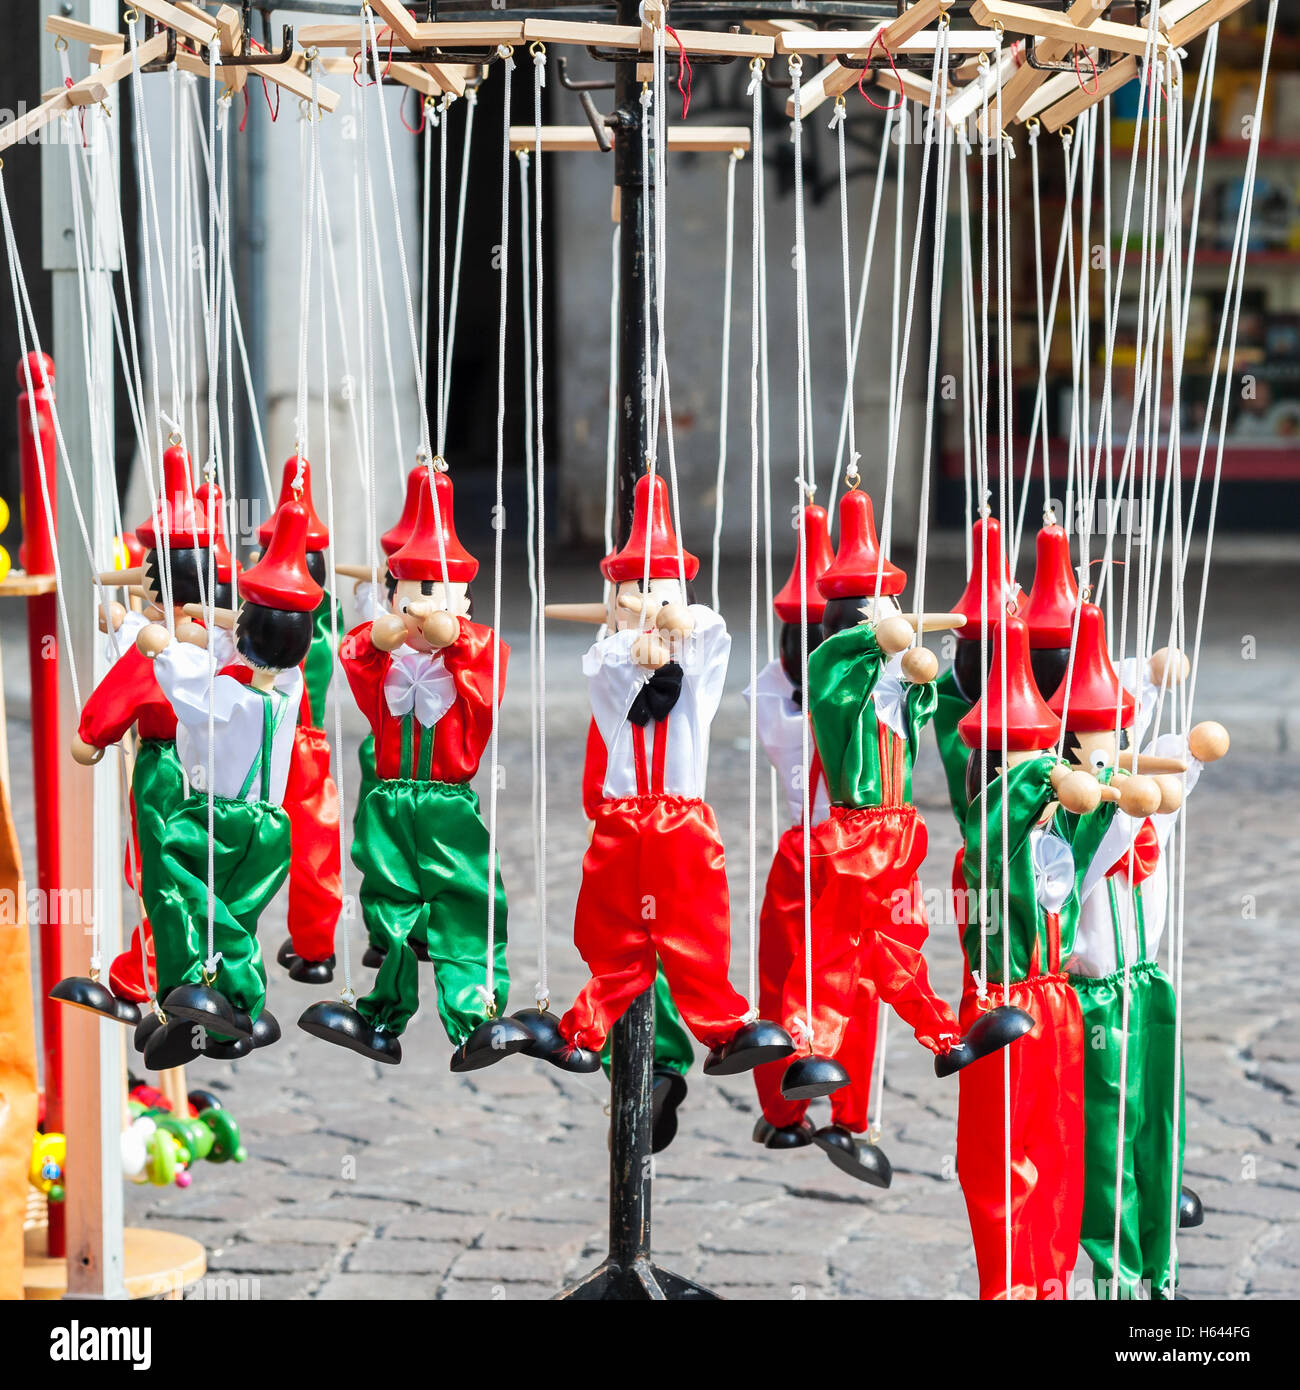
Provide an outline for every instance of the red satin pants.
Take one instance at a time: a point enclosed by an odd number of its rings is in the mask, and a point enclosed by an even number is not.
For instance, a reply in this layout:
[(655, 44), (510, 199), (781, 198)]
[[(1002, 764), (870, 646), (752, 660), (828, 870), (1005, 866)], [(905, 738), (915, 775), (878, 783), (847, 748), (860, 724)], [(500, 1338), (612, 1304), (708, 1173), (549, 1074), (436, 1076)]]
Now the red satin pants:
[(723, 850), (712, 809), (700, 801), (658, 794), (607, 801), (596, 807), (591, 842), (585, 854), (573, 938), (592, 976), (560, 1023), (560, 1031), (569, 1043), (597, 1051), (633, 999), (654, 985), (657, 959), (661, 963), (672, 994), (692, 1035), (709, 1048), (726, 1042), (741, 1024), (747, 1005), (728, 979), (730, 947), (729, 899)]
[[(759, 970), (760, 974), (759, 1012), (764, 1018), (781, 1020), (789, 1029), (794, 1017), (783, 1013), (786, 981), (803, 970), (805, 951), (803, 826), (795, 825), (782, 834), (768, 877), (760, 918)], [(860, 1134), (868, 1129), (868, 1108), (878, 1027), (879, 1003), (873, 983), (865, 977), (859, 981), (855, 1005), (850, 1016), (836, 1058), (849, 1074), (852, 1082), (830, 1096), (833, 1123)], [(810, 1102), (786, 1100), (780, 1093), (780, 1080), (789, 1062), (783, 1060), (758, 1067), (753, 1073), (763, 1115), (774, 1127), (783, 1128), (800, 1123)]]
[[(912, 805), (857, 808), (832, 807), (830, 817), (812, 828), (813, 1049), (818, 1055), (839, 1056), (851, 1020), (860, 1007), (860, 983), (869, 981), (881, 1001), (892, 1006), (923, 1046), (936, 1053), (947, 1051), (960, 1037), (959, 1023), (951, 1007), (933, 991), (922, 949), (929, 929), (916, 876), (929, 844), (924, 822)], [(807, 992), (805, 960), (800, 952), (787, 977), (782, 1018), (806, 1018)]]
[[(956, 1163), (972, 1231), (983, 1299), (1058, 1299), (1066, 1297), (1078, 1253), (1084, 1194), (1084, 1114), (1083, 1025), (1078, 999), (1064, 974), (1056, 974), (989, 989), (984, 1007), (1007, 1004), (1027, 1010), (1036, 1020), (1033, 1031), (1006, 1048), (961, 1070)], [(1004, 1067), (1010, 1065), (1011, 1250), (1008, 1280), (1006, 1193), (1006, 1087)], [(961, 1016), (965, 1027), (973, 1023), (981, 1010), (972, 987), (963, 998)]]
[(325, 731), (299, 725), (296, 729), (284, 801), (291, 828), (292, 856), (288, 881), (288, 926), (295, 953), (304, 960), (319, 961), (333, 955), (336, 924), (341, 912), (341, 895), (338, 791), (330, 772), (330, 750)]

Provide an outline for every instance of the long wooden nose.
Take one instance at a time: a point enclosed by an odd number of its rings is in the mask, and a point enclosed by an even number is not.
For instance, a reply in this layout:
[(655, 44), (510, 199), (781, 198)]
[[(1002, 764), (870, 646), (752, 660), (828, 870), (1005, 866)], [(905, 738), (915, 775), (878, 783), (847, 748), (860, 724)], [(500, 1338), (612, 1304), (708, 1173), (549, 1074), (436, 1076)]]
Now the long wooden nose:
[(1135, 760), (1131, 760), (1121, 754), (1120, 765), (1140, 775), (1180, 774), (1187, 771), (1188, 763), (1182, 758), (1145, 754), (1138, 754)]
[(210, 618), (218, 626), (231, 630), (235, 628), (237, 620), (237, 610), (221, 607), (210, 609), (199, 603), (186, 603), (183, 611), (190, 617), (198, 621), (206, 623)]
[(110, 587), (117, 587), (139, 585), (143, 583), (146, 577), (146, 568), (142, 566), (137, 566), (125, 569), (116, 569), (99, 572), (97, 577), (100, 584)]
[(594, 603), (549, 603), (544, 606), (545, 617), (562, 620), (599, 625), (606, 623), (608, 616), (605, 604)]

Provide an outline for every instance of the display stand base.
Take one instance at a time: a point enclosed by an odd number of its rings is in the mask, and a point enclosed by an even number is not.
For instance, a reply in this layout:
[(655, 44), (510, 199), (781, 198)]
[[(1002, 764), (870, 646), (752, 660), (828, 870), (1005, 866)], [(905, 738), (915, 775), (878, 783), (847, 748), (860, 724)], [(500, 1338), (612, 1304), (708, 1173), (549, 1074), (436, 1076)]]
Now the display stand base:
[[(202, 1277), (206, 1271), (206, 1252), (203, 1246), (191, 1238), (162, 1230), (127, 1228), (124, 1232), (124, 1282), (127, 1296), (132, 1299), (155, 1298), (181, 1300), (185, 1287)], [(67, 1292), (66, 1264), (62, 1258), (51, 1258), (44, 1253), (46, 1238), (45, 1227), (35, 1226), (25, 1230), (24, 1295), (27, 1299), (61, 1299)]]
[(637, 1260), (625, 1268), (609, 1259), (575, 1284), (555, 1296), (557, 1301), (717, 1301), (720, 1295), (684, 1277), (656, 1266), (648, 1260)]

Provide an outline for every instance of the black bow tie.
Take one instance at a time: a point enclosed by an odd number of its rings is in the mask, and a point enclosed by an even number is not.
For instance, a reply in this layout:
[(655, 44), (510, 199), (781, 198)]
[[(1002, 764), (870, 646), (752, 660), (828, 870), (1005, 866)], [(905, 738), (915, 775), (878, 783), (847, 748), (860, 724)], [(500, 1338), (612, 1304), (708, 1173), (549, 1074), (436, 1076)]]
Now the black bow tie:
[(677, 662), (669, 662), (653, 674), (637, 694), (628, 712), (627, 719), (642, 728), (652, 720), (657, 722), (666, 718), (679, 698), (683, 676), (682, 668)]

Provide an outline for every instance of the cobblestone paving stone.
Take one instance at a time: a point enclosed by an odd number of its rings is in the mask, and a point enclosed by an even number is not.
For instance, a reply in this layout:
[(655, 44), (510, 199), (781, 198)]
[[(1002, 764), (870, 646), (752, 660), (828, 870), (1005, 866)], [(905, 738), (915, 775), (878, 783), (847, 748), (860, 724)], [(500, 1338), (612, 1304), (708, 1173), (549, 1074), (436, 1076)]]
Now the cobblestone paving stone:
[[(243, 1166), (201, 1164), (189, 1189), (128, 1188), (128, 1220), (190, 1233), (207, 1245), (212, 1275), (261, 1298), (544, 1299), (602, 1259), (606, 1238), (607, 1087), (602, 1077), (570, 1077), (520, 1057), (464, 1078), (447, 1072), (448, 1047), (432, 1005), (432, 968), (420, 967), (426, 1002), (403, 1040), (406, 1062), (387, 1069), (306, 1036), (292, 1025), (315, 992), (289, 981), (272, 959), (285, 931), (278, 907), (263, 920), (263, 944), (271, 960), (269, 1006), (285, 1026), (282, 1043), (235, 1065), (199, 1063), (190, 1080), (219, 1092), (242, 1124), (249, 1157)], [(1241, 623), (1220, 616), (1218, 656), (1209, 654), (1197, 714), (1209, 717), (1230, 704), (1242, 724), (1230, 759), (1208, 771), (1190, 803), (1183, 1005), (1187, 1085), (1187, 1182), (1204, 1198), (1206, 1224), (1180, 1240), (1184, 1291), (1194, 1297), (1295, 1298), (1300, 1292), (1300, 1006), (1293, 978), (1294, 920), (1285, 905), (1300, 825), (1300, 758), (1287, 751), (1289, 711), (1241, 696), (1233, 660)], [(709, 1080), (693, 1071), (676, 1143), (656, 1161), (654, 1244), (660, 1262), (733, 1298), (973, 1298), (977, 1285), (961, 1193), (953, 1174), (957, 1084), (934, 1078), (927, 1055), (891, 1020), (882, 1143), (895, 1165), (893, 1188), (877, 1193), (836, 1172), (816, 1149), (773, 1155), (749, 1141), (757, 1107), (748, 1078)], [(586, 829), (577, 808), (586, 698), (573, 674), (586, 634), (556, 632), (551, 653), (549, 908), (553, 999), (565, 1007), (585, 976), (568, 935)], [(506, 792), (501, 811), (501, 849), (511, 906), (513, 1004), (529, 1002), (535, 977), (536, 915), (527, 806), (529, 749), (522, 701), (501, 740)], [(709, 784), (727, 842), (735, 926), (733, 977), (743, 990), (746, 967), (747, 720), (740, 697), (749, 658), (738, 638), (727, 701), (716, 726)], [(960, 990), (957, 936), (941, 896), (956, 839), (931, 744), (916, 775), (917, 798), (932, 835), (922, 883), (939, 906), (927, 951), (936, 985), (954, 999)], [(506, 627), (517, 653), (511, 681), (525, 689), (525, 643), (518, 623)], [(588, 598), (589, 579), (575, 579), (552, 596)], [(760, 887), (771, 850), (760, 833)], [(354, 920), (350, 937), (358, 957), (362, 932)]]

